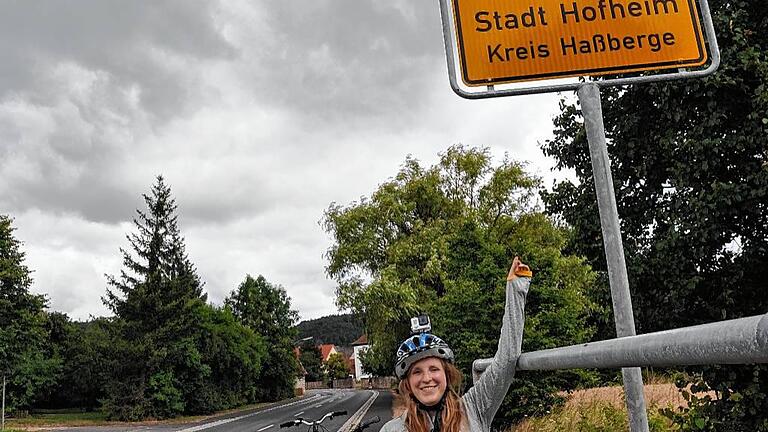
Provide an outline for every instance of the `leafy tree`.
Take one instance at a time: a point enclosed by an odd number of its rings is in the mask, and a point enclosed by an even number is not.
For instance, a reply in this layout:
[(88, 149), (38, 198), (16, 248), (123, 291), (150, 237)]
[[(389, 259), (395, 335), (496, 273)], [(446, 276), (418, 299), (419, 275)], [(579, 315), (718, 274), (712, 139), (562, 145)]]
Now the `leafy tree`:
[(344, 357), (341, 353), (332, 353), (329, 357), (324, 363), (323, 368), (325, 372), (329, 379), (344, 379), (349, 377), (350, 373), (347, 363)]
[[(763, 313), (768, 309), (768, 266), (768, 173), (766, 135), (768, 128), (768, 7), (763, 1), (710, 1), (723, 60), (718, 72), (707, 78), (636, 86), (604, 92), (603, 109), (634, 305), (639, 331), (647, 332)], [(555, 138), (543, 145), (544, 152), (556, 159), (559, 168), (574, 169), (579, 182), (563, 181), (544, 197), (549, 212), (559, 215), (573, 227), (570, 250), (586, 257), (595, 268), (605, 273), (605, 267), (588, 150), (578, 106), (562, 102), (563, 113), (555, 119)], [(709, 431), (768, 430), (768, 384), (765, 366), (716, 366), (703, 369), (703, 384), (718, 392), (718, 397), (697, 407)], [(614, 336), (609, 312), (603, 315), (600, 335), (606, 337)], [(601, 304), (610, 304), (606, 282), (592, 294)]]
[[(333, 203), (325, 213), (324, 226), (335, 240), (328, 252), (327, 273), (337, 281), (337, 305), (365, 317), (371, 348), (364, 358), (364, 367), (378, 375), (392, 375), (396, 345), (409, 334), (409, 318), (420, 312), (430, 313), (435, 333), (445, 337), (454, 349), (458, 365), (468, 378), (472, 360), (493, 356), (496, 349), (505, 303), (505, 276), (514, 254), (520, 255), (536, 272), (526, 309), (524, 350), (534, 350), (581, 342), (592, 336), (592, 329), (583, 324), (592, 306), (583, 293), (593, 281), (593, 274), (578, 258), (561, 254), (567, 234), (535, 208), (535, 195), (540, 181), (526, 174), (521, 164), (507, 159), (494, 168), (487, 150), (452, 146), (441, 158), (437, 165), (425, 169), (409, 156), (394, 179), (383, 184), (369, 197), (345, 207)], [(520, 374), (497, 418), (503, 424), (545, 410), (559, 399), (554, 393), (558, 388), (572, 388), (582, 380), (571, 373)]]
[(301, 345), (299, 359), (306, 372), (306, 376), (305, 377), (306, 381), (322, 381), (324, 378), (322, 360), (322, 356), (319, 348), (314, 346), (310, 340)]
[(258, 401), (263, 393), (261, 378), (269, 355), (267, 340), (252, 329), (242, 325), (229, 309), (206, 306), (201, 317), (201, 331), (197, 338), (197, 344), (200, 355), (200, 363), (210, 369), (210, 374), (196, 377), (200, 381), (192, 386), (197, 392), (194, 398), (188, 398), (187, 412), (210, 412), (240, 406)]
[(261, 274), (255, 279), (248, 275), (245, 280), (225, 300), (225, 304), (240, 321), (244, 325), (263, 336), (267, 343), (268, 349), (258, 384), (259, 392), (257, 397), (261, 400), (274, 401), (293, 396), (293, 390), (298, 366), (293, 350), (293, 342), (298, 334), (294, 326), (299, 314), (291, 308), (290, 299), (283, 287), (269, 283)]
[(0, 375), (5, 376), (7, 380), (7, 403), (6, 408), (10, 410), (27, 408), (37, 399), (42, 391), (52, 384), (58, 371), (59, 360), (45, 355), (45, 343), (47, 336), (45, 328), (45, 310), (47, 301), (43, 295), (32, 294), (30, 290), (32, 279), (29, 270), (24, 263), (25, 254), (20, 249), (21, 244), (13, 235), (12, 219), (5, 215), (0, 215)]
[(104, 385), (110, 375), (107, 362), (111, 351), (111, 342), (108, 328), (111, 324), (111, 319), (99, 318), (86, 322), (72, 322), (66, 314), (58, 312), (47, 313), (45, 325), (49, 336), (48, 340), (47, 355), (53, 358), (60, 358), (61, 368), (54, 385), (49, 388), (49, 395), (35, 403), (35, 407), (50, 408), (66, 408), (77, 407), (91, 410), (100, 407), (99, 400), (105, 396)]

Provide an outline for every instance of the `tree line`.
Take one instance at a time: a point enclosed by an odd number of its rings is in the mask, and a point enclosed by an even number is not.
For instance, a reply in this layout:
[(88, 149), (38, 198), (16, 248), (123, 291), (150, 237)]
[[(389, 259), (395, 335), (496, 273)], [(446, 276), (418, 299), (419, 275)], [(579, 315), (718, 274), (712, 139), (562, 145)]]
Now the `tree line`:
[(363, 324), (360, 319), (352, 314), (341, 314), (337, 315), (331, 315), (315, 319), (302, 321), (296, 326), (299, 333), (298, 338), (303, 339), (308, 337), (312, 337), (316, 344), (323, 343), (328, 343), (340, 346), (349, 346), (361, 336), (364, 332)]
[(177, 208), (169, 186), (158, 176), (149, 194), (144, 195), (146, 210), (137, 210), (133, 232), (127, 235), (129, 247), (120, 250), (124, 265), (119, 275), (107, 277), (108, 287), (103, 300), (115, 316), (80, 322), (73, 321), (64, 313), (47, 311), (47, 297), (29, 292), (32, 280), (9, 216), (0, 214), (0, 370), (8, 381), (7, 409), (11, 411), (25, 410), (33, 407), (103, 409), (111, 419), (128, 420), (169, 418), (182, 414), (203, 414), (261, 401), (273, 401), (292, 396), (298, 369), (293, 347), (297, 332), (294, 326), (298, 317), (284, 288), (269, 282), (262, 276), (246, 278), (225, 300), (223, 307), (209, 304), (200, 278), (185, 250), (184, 240), (177, 224)]

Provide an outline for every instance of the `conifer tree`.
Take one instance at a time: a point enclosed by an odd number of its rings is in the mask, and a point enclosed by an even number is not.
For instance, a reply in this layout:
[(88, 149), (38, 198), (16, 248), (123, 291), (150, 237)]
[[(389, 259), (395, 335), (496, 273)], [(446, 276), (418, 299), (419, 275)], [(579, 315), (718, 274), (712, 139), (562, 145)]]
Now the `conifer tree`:
[(187, 404), (199, 394), (196, 389), (210, 373), (210, 368), (201, 362), (198, 343), (201, 323), (199, 318), (204, 315), (206, 295), (202, 291), (202, 283), (185, 251), (184, 240), (177, 225), (176, 204), (162, 176), (158, 176), (150, 194), (143, 195), (148, 210), (138, 210), (134, 223), (136, 232), (127, 235), (130, 249), (120, 249), (124, 265), (119, 278), (107, 275), (109, 288), (103, 302), (116, 314), (118, 332), (115, 336), (116, 355), (113, 370), (115, 374), (110, 386), (106, 406), (112, 417), (127, 419), (172, 417), (187, 410)]
[(108, 275), (108, 282), (114, 289), (108, 291), (104, 302), (120, 319), (134, 323), (147, 330), (154, 329), (165, 320), (185, 302), (191, 300), (206, 301), (206, 296), (202, 291), (202, 284), (194, 268), (185, 251), (184, 242), (177, 225), (176, 204), (171, 195), (170, 187), (166, 185), (162, 176), (158, 176), (150, 195), (144, 194), (143, 198), (147, 206), (147, 211), (137, 210), (138, 217), (133, 220), (137, 232), (127, 235), (130, 246), (128, 250), (121, 248), (124, 268), (121, 272), (119, 279)]

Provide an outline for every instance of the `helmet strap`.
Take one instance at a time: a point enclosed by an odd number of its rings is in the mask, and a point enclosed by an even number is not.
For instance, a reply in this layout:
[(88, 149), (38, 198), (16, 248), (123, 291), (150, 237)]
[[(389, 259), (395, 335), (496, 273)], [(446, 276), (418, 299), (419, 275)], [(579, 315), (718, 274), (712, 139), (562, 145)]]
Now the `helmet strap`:
[(412, 399), (416, 402), (419, 409), (428, 414), (426, 415), (434, 414), (433, 425), (432, 432), (440, 432), (442, 424), (442, 413), (444, 406), (445, 399), (448, 391), (448, 389), (446, 389), (438, 403), (434, 405), (430, 406), (424, 404), (419, 401), (415, 396), (411, 395)]

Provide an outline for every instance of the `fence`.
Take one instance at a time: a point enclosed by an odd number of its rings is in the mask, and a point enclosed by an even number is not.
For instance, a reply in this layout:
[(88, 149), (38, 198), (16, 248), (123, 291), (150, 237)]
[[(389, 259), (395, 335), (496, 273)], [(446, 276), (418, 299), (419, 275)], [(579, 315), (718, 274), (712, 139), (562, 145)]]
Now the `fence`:
[(337, 379), (326, 381), (309, 381), (305, 383), (305, 387), (307, 390), (318, 389), (331, 389), (329, 388), (348, 389), (355, 388), (355, 381), (352, 377), (347, 379)]
[(326, 389), (330, 387), (325, 382), (321, 381), (320, 381), (308, 381), (304, 384), (307, 390), (318, 389)]
[(352, 378), (349, 378), (345, 379), (334, 379), (332, 382), (331, 387), (334, 388), (339, 388), (350, 389), (355, 387), (355, 380)]
[(359, 388), (381, 389), (388, 390), (396, 387), (399, 380), (394, 377), (372, 377), (370, 378), (364, 378), (359, 381)]

